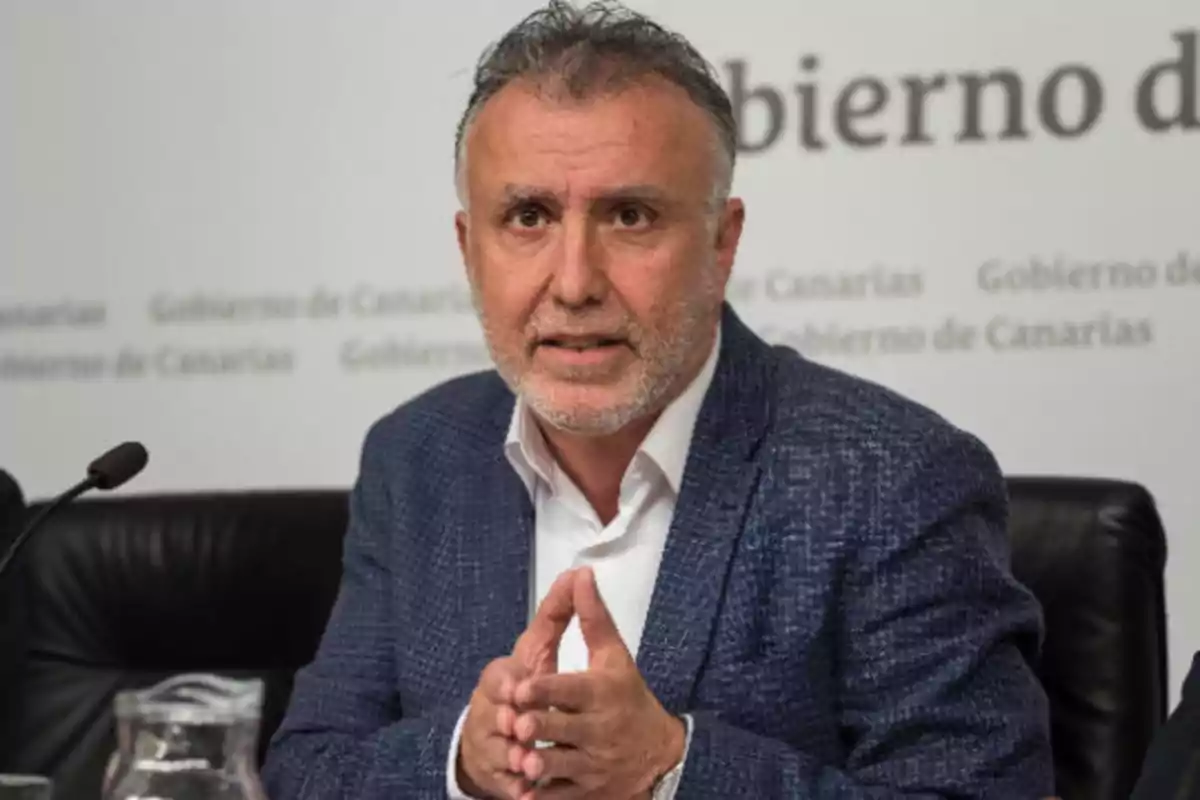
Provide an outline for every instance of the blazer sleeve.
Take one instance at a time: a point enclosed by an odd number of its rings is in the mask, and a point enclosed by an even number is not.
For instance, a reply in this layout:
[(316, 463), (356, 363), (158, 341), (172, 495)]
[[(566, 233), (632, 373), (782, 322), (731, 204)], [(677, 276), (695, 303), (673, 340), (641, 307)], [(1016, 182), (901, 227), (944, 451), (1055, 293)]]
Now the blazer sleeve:
[(375, 455), (374, 436), (366, 437), (359, 478), (350, 495), (349, 522), (343, 553), (344, 570), (338, 596), (314, 661), (298, 672), (286, 716), (270, 742), (262, 773), (267, 795), (274, 800), (371, 800), (378, 798), (444, 796), (448, 747), (461, 707), (448, 707), (426, 716), (405, 718), (395, 690), (394, 644), (390, 632), (397, 621), (389, 615), (391, 576), (387, 537), (391, 518), (383, 470)]
[(933, 800), (979, 798), (1030, 800), (1054, 795), (1047, 699), (1032, 668), (1041, 637), (1041, 615), (1035, 599), (1012, 576), (1009, 561), (1006, 494), (1000, 472), (989, 451), (972, 437), (953, 431), (918, 453), (898, 455), (874, 480), (881, 487), (866, 540), (858, 544), (841, 589), (839, 704), (844, 756), (839, 764), (821, 763), (785, 744), (734, 728), (710, 713), (694, 713), (694, 734), (679, 790), (687, 798), (786, 797), (802, 800)]

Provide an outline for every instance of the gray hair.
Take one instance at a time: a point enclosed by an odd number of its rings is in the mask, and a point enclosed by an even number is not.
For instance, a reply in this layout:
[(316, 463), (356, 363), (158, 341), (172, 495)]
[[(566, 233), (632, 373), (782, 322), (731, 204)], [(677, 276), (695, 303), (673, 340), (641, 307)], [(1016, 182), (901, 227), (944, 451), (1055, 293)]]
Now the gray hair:
[(552, 0), (545, 7), (527, 16), (484, 52), (475, 70), (473, 91), (457, 129), (455, 143), (455, 174), (460, 196), (464, 203), (463, 178), (466, 132), (485, 103), (514, 79), (551, 80), (553, 90), (564, 92), (572, 99), (583, 99), (597, 91), (611, 91), (652, 74), (679, 86), (711, 119), (717, 141), (712, 206), (717, 211), (730, 194), (737, 148), (737, 126), (729, 97), (719, 83), (715, 70), (685, 38), (616, 2), (591, 2), (582, 10), (563, 0)]

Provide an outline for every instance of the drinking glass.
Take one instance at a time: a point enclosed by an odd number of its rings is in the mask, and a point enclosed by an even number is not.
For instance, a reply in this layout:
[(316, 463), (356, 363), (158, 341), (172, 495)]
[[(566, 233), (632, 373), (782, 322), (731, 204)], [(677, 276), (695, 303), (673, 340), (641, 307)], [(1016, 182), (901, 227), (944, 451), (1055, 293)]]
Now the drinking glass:
[(105, 785), (103, 800), (266, 800), (257, 772), (255, 755), (263, 693), (262, 680), (236, 680), (209, 674), (188, 674), (175, 676), (147, 689), (119, 693), (114, 701), (118, 744)]

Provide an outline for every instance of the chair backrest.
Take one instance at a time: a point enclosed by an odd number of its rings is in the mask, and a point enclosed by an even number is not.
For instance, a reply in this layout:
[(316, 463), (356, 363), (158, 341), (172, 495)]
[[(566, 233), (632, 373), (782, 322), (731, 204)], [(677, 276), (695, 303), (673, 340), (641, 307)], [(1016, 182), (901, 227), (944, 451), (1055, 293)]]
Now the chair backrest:
[(59, 510), (22, 551), (16, 572), (24, 601), (12, 611), (24, 613), (25, 648), (6, 708), (0, 708), (0, 771), (52, 775), (58, 798), (99, 797), (105, 764), (116, 747), (111, 702), (119, 689), (148, 686), (176, 673), (198, 671), (264, 679), (266, 692), (260, 750), (282, 717), (294, 672), (312, 658), (334, 600), (341, 572), (341, 544), (347, 518), (345, 491), (310, 491), (109, 498), (80, 501)]
[(16, 538), (24, 518), (25, 508), (24, 496), (21, 488), (14, 478), (5, 471), (0, 468), (0, 553), (4, 552), (12, 540)]
[(1184, 679), (1180, 699), (1150, 745), (1137, 786), (1129, 800), (1200, 800), (1200, 652), (1197, 652)]
[[(341, 573), (341, 547), (346, 521), (346, 492), (333, 490), (111, 498), (81, 501), (60, 510), (22, 554), (20, 569), (28, 647), (13, 688), (17, 701), (0, 712), (0, 771), (52, 774), (63, 798), (97, 796), (105, 763), (115, 746), (111, 709), (114, 693), (124, 688), (149, 685), (177, 672), (203, 671), (264, 678), (268, 690), (259, 745), (264, 746), (282, 717), (295, 670), (311, 659), (333, 603)], [(1059, 795), (1064, 800), (1125, 800), (1132, 789), (1149, 741), (1166, 714), (1166, 639), (1163, 603), (1164, 534), (1151, 497), (1142, 487), (1116, 481), (1020, 477), (1009, 479), (1015, 573), (1042, 601), (1047, 631), (1039, 673), (1050, 698)]]
[[(16, 659), (4, 657), (20, 648), (25, 638), (21, 616), (12, 611), (20, 602), (14, 582), (0, 579), (0, 713), (2, 713), (9, 690), (15, 679), (13, 673), (17, 665)], [(0, 470), (0, 559), (18, 535), (24, 519), (25, 507), (23, 492), (14, 479), (5, 470)]]
[(1166, 556), (1165, 535), (1153, 498), (1145, 488), (1133, 483), (1096, 479), (1018, 477), (1009, 479), (1014, 574), (1034, 592), (1043, 606), (1046, 635), (1038, 673), (1050, 699), (1058, 794), (1064, 800), (1127, 800), (1136, 783), (1149, 743), (1167, 714), (1167, 641), (1163, 579)]

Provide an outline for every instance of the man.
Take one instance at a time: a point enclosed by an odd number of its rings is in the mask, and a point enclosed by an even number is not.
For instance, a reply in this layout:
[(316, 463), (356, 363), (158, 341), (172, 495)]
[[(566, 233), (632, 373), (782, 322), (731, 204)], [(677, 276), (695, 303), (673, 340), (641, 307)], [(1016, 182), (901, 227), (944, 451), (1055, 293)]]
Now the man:
[(1130, 800), (1200, 800), (1200, 653), (1197, 653), (1183, 687), (1181, 701), (1171, 714), (1162, 730), (1155, 736), (1144, 763), (1142, 774)]
[(1035, 798), (1052, 794), (1046, 701), (1028, 663), (1039, 638), (1039, 609), (1008, 571), (1003, 483), (993, 458), (979, 442), (904, 398), (761, 342), (723, 301), (746, 212), (729, 194), (737, 139), (730, 104), (704, 60), (682, 39), (640, 16), (610, 5), (577, 10), (556, 2), (517, 25), (482, 61), (459, 134), (457, 236), (496, 371), (453, 380), (401, 406), (369, 431), (353, 497), (342, 590), (315, 661), (298, 675), (292, 704), (263, 768), (272, 800), (407, 798)]

